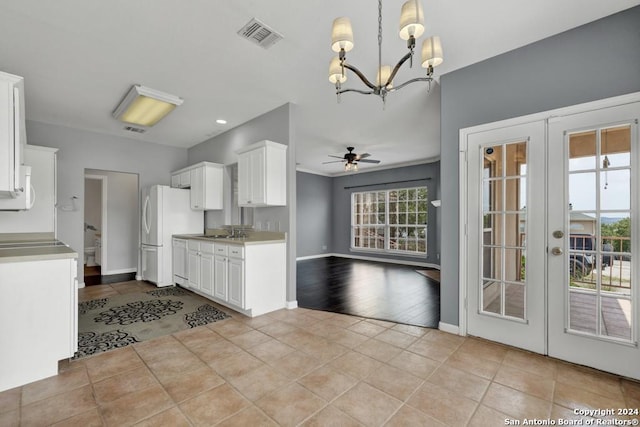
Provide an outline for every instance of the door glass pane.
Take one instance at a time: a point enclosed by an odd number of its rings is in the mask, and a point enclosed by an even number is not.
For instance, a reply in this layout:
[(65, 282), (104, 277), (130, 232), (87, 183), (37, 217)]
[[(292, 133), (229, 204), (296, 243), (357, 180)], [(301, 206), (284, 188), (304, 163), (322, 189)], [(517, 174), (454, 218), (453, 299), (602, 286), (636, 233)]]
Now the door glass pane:
[(511, 143), (482, 148), (483, 179), (482, 186), (483, 219), (482, 228), (482, 270), (483, 274), (481, 310), (495, 314), (521, 319), (525, 319), (524, 299), (525, 289), (524, 248), (526, 237), (526, 224), (525, 213), (527, 198), (526, 180), (527, 176), (527, 141), (519, 141)]
[(570, 233), (568, 240), (567, 262), (569, 273), (569, 329), (598, 336), (629, 340), (633, 340), (631, 299), (634, 295), (632, 283), (631, 220), (631, 197), (634, 191), (631, 179), (631, 126), (625, 125), (574, 134), (569, 138), (570, 154), (583, 159), (591, 158), (591, 154), (580, 157), (577, 153), (598, 153), (598, 162), (589, 163), (593, 172), (582, 172), (572, 173), (571, 170), (585, 169), (570, 158), (569, 186), (571, 206), (569, 211)]
[(525, 317), (525, 287), (520, 284), (515, 284), (507, 283), (505, 290), (505, 314), (508, 316), (524, 319)]
[(569, 141), (569, 171), (586, 170), (591, 170), (595, 169), (596, 163), (596, 131), (589, 131), (571, 134)]
[(596, 210), (596, 197), (597, 193), (596, 178), (596, 173), (578, 173), (569, 175), (569, 196), (570, 208), (573, 210)]
[(630, 169), (622, 169), (624, 170), (606, 171), (600, 173), (601, 189), (600, 194), (601, 210), (630, 210), (630, 200), (631, 196), (630, 189)]
[(521, 143), (507, 144), (506, 147), (506, 157), (505, 166), (506, 164), (505, 176), (519, 176), (523, 174), (520, 166), (526, 164), (526, 142), (519, 142)]
[(504, 249), (504, 280), (512, 282), (518, 282), (523, 281), (522, 268), (522, 263), (523, 249)]
[(499, 282), (491, 281), (484, 281), (483, 286), (482, 298), (483, 304), (483, 311), (492, 313), (497, 314), (501, 314), (502, 296), (501, 289), (501, 285)]
[(629, 166), (631, 157), (631, 147), (630, 128), (629, 125), (602, 130), (601, 139), (602, 139), (600, 165), (608, 164), (609, 167), (614, 167)]

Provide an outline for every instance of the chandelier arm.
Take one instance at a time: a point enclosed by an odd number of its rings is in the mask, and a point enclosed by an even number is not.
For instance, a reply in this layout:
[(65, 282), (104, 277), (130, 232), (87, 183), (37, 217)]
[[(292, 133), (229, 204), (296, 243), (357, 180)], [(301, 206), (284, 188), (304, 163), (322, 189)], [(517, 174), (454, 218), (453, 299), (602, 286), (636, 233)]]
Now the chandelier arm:
[(390, 75), (387, 81), (384, 86), (386, 87), (388, 85), (392, 82), (395, 76), (399, 70), (408, 59), (412, 57), (412, 52), (409, 52), (402, 57), (395, 66)]
[(350, 70), (356, 74), (366, 86), (375, 91), (376, 87), (376, 86), (369, 81), (360, 70), (359, 71), (356, 67), (349, 64), (345, 62), (344, 67)]
[(338, 95), (347, 92), (356, 92), (362, 94), (369, 95), (374, 93), (374, 90), (368, 91), (356, 89), (343, 89), (336, 92)]
[(434, 79), (431, 77), (422, 77), (418, 78), (415, 78), (407, 81), (390, 89), (388, 89), (388, 92), (391, 92), (396, 91), (412, 83), (422, 81), (426, 82), (430, 82)]

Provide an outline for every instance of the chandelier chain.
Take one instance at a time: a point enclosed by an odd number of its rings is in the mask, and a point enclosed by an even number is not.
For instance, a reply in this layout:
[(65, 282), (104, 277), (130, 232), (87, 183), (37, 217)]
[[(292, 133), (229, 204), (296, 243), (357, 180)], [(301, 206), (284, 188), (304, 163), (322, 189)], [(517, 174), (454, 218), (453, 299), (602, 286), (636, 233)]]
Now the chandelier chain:
[(376, 82), (378, 86), (382, 85), (381, 79), (382, 79), (381, 71), (382, 69), (381, 59), (382, 39), (382, 0), (379, 0), (378, 3), (378, 55), (379, 59), (378, 64), (378, 75), (380, 76), (379, 81)]

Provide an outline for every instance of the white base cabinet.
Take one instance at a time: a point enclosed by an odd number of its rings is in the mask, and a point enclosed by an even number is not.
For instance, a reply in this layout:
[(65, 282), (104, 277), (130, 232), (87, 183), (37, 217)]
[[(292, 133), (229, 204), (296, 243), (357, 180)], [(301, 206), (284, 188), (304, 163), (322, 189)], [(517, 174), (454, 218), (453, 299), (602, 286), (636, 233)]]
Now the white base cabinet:
[(77, 349), (78, 330), (77, 323), (77, 260), (72, 258), (0, 263), (0, 292), (3, 296), (0, 301), (0, 392), (58, 374), (58, 361), (72, 357)]
[[(213, 243), (202, 242), (195, 240), (188, 240), (187, 247), (188, 245), (187, 269), (188, 277), (185, 284), (192, 290), (202, 293), (208, 296), (213, 295), (214, 273), (214, 264)], [(183, 284), (176, 281), (176, 283)]]
[(188, 258), (187, 241), (184, 239), (179, 239), (173, 238), (172, 241), (173, 252), (172, 257), (172, 269), (173, 281), (178, 284), (188, 286), (187, 274)]
[(252, 317), (260, 315), (286, 307), (286, 242), (239, 245), (232, 244), (210, 243), (191, 239), (187, 241), (188, 251), (188, 288), (193, 291), (246, 315)]

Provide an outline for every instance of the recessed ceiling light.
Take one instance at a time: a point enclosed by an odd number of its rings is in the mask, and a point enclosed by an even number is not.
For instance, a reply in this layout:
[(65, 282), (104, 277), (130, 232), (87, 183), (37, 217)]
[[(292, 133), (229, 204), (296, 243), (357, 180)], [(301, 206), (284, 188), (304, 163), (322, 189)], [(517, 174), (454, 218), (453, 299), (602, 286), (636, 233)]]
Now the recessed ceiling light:
[(221, 124), (227, 124), (227, 121), (223, 119), (218, 119), (217, 118), (216, 123)]

